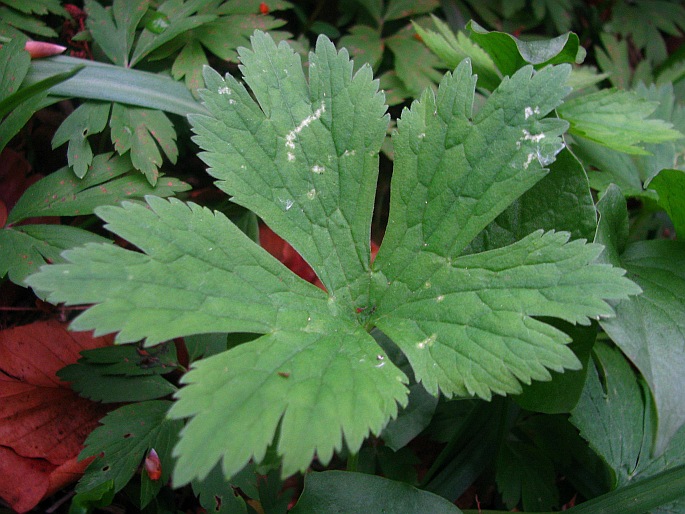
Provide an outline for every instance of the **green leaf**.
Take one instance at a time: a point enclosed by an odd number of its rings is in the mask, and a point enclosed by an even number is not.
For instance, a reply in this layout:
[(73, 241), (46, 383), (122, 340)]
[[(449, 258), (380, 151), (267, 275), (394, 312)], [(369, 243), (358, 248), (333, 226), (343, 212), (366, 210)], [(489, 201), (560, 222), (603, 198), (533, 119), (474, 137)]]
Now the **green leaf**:
[(457, 507), (440, 496), (417, 489), (403, 482), (398, 482), (377, 476), (340, 471), (328, 471), (319, 473), (309, 473), (305, 479), (305, 488), (297, 504), (290, 512), (296, 514), (315, 512), (322, 514), (331, 514), (341, 512), (353, 513), (376, 512), (391, 512), (399, 514), (423, 512), (438, 514), (457, 514), (461, 512)]
[[(0, 35), (7, 36), (13, 39), (17, 37), (25, 37), (23, 32), (27, 32), (48, 38), (55, 38), (59, 35), (44, 22), (36, 17), (25, 14), (26, 8), (22, 9), (17, 9), (16, 4), (20, 3), (24, 6), (30, 2), (20, 1), (22, 2), (3, 2), (3, 4), (9, 5), (18, 10), (9, 9), (4, 5), (0, 6)], [(60, 6), (56, 12), (63, 15), (63, 10)]]
[(596, 339), (597, 327), (595, 323), (585, 327), (579, 326), (574, 326), (560, 322), (551, 323), (552, 324), (573, 338), (569, 347), (580, 361), (582, 368), (575, 370), (566, 370), (560, 374), (553, 374), (550, 382), (534, 382), (529, 385), (524, 385), (522, 393), (514, 397), (515, 402), (527, 410), (552, 414), (569, 412), (576, 406), (585, 384), (591, 350)]
[(470, 38), (488, 53), (501, 73), (506, 76), (512, 75), (518, 70), (527, 65), (532, 65), (538, 70), (550, 64), (573, 63), (579, 64), (584, 60), (586, 52), (579, 42), (578, 36), (571, 32), (562, 35), (548, 40), (538, 40), (524, 41), (504, 32), (488, 31), (473, 20), (469, 20), (465, 28), (471, 32)]
[[(308, 468), (315, 451), (320, 462), (329, 463), (333, 453), (342, 449), (343, 435), (349, 451), (357, 451), (369, 431), (378, 434), (389, 417), (397, 416), (397, 402), (406, 403), (405, 376), (390, 363), (371, 337), (359, 327), (312, 314), (305, 329), (299, 332), (282, 330), (268, 334), (223, 353), (196, 362), (183, 381), (187, 385), (177, 394), (179, 400), (169, 413), (176, 418), (192, 416), (175, 451), (179, 461), (174, 476), (174, 482), (181, 485), (196, 476), (204, 477), (222, 455), (224, 475), (231, 477), (251, 459), (261, 462), (279, 424), (278, 452), (283, 456), (283, 476)], [(228, 419), (225, 412), (233, 413)]]
[(579, 369), (579, 362), (566, 345), (569, 336), (530, 316), (553, 316), (574, 323), (588, 324), (588, 316), (605, 317), (612, 315), (612, 309), (601, 298), (621, 297), (638, 292), (637, 288), (621, 277), (622, 271), (592, 264), (602, 248), (579, 241), (568, 242), (568, 234), (538, 231), (512, 245), (497, 250), (451, 259), (425, 253), (417, 257), (398, 275), (388, 273), (388, 279), (392, 284), (376, 306), (376, 325), (397, 343), (410, 360), (417, 377), (428, 391), (435, 394), (439, 388), (446, 395), (476, 395), (489, 400), (492, 394), (520, 393), (520, 381), (528, 384), (532, 380), (551, 380), (548, 370)]
[(669, 215), (675, 227), (676, 234), (680, 236), (685, 235), (685, 172), (682, 170), (670, 169), (664, 169), (647, 184), (646, 186), (657, 191), (659, 198), (659, 205), (665, 209)]
[(59, 73), (69, 72), (82, 65), (81, 70), (71, 78), (51, 88), (49, 93), (53, 95), (117, 102), (170, 112), (184, 116), (190, 113), (206, 112), (186, 87), (169, 76), (123, 68), (113, 65), (64, 56), (57, 56), (49, 58), (33, 60), (24, 84), (29, 85)]
[(657, 103), (644, 100), (634, 93), (612, 89), (614, 90), (603, 90), (569, 100), (559, 107), (558, 114), (571, 123), (570, 133), (596, 142), (613, 149), (627, 153), (644, 155), (648, 153), (637, 145), (641, 143), (658, 143), (685, 137), (680, 132), (672, 128), (672, 124), (661, 120), (647, 118), (658, 107)]
[(418, 97), (424, 89), (434, 86), (442, 78), (442, 73), (436, 69), (442, 66), (440, 61), (420, 42), (414, 38), (414, 32), (410, 26), (386, 39), (385, 43), (394, 55), (394, 69), (398, 78), (413, 97)]
[(195, 31), (195, 35), (205, 48), (222, 59), (234, 62), (238, 60), (239, 49), (244, 46), (249, 46), (250, 36), (255, 30), (272, 31), (275, 38), (277, 34), (276, 29), (284, 25), (286, 21), (273, 18), (272, 16), (257, 14), (258, 9), (254, 9), (250, 14), (235, 14), (228, 16), (223, 16), (212, 22), (204, 25)]
[(0, 277), (8, 276), (11, 281), (20, 285), (24, 285), (24, 280), (31, 274), (36, 272), (40, 267), (48, 262), (65, 262), (61, 255), (61, 251), (89, 242), (102, 243), (108, 240), (93, 233), (75, 227), (60, 225), (23, 225), (14, 227), (6, 227), (0, 231)]
[[(644, 149), (652, 155), (629, 155), (582, 138), (575, 140), (574, 149), (584, 162), (600, 171), (590, 172), (590, 180), (595, 189), (603, 191), (612, 183), (618, 184), (626, 196), (640, 196), (657, 200), (657, 195), (654, 190), (646, 189), (643, 184), (647, 183), (662, 170), (679, 165), (683, 139), (643, 145)], [(675, 102), (673, 88), (670, 84), (659, 87), (652, 85), (648, 88), (641, 85), (636, 88), (636, 94), (641, 98), (657, 106), (651, 117), (674, 123), (674, 128), (682, 132), (685, 130), (684, 116), (685, 110)]]
[(226, 480), (220, 466), (216, 465), (212, 470), (202, 481), (193, 481), (192, 485), (194, 494), (199, 497), (200, 504), (208, 512), (215, 512), (225, 514), (247, 514), (247, 509), (245, 501), (235, 490), (233, 483)]
[(3, 3), (8, 6), (27, 14), (34, 14), (43, 15), (51, 13), (54, 14), (64, 15), (65, 11), (58, 0), (5, 0)]
[(86, 350), (81, 352), (84, 361), (91, 364), (98, 364), (102, 366), (107, 374), (141, 375), (164, 374), (174, 371), (178, 365), (174, 344), (170, 342), (146, 349), (131, 345), (119, 346), (109, 346), (92, 350)]
[(196, 40), (191, 40), (184, 46), (172, 65), (171, 73), (175, 79), (185, 78), (185, 84), (191, 90), (195, 91), (204, 85), (202, 74), (203, 67), (208, 64), (207, 58), (201, 44)]
[(129, 59), (134, 40), (136, 28), (148, 9), (149, 0), (114, 0), (111, 8), (102, 7), (96, 0), (86, 0), (84, 6), (87, 13), (86, 24), (93, 38), (111, 61), (116, 65), (128, 68), (131, 64)]
[(69, 510), (69, 514), (89, 514), (95, 508), (100, 508), (109, 506), (112, 502), (115, 494), (114, 489), (114, 484), (112, 480), (104, 482), (90, 490), (77, 494), (72, 498)]
[(0, 152), (19, 131), (34, 113), (41, 108), (50, 88), (72, 77), (80, 71), (81, 67), (75, 67), (68, 71), (46, 76), (41, 80), (27, 85), (25, 80), (30, 64), (29, 54), (24, 49), (25, 38), (17, 37), (0, 47)]
[(213, 14), (199, 14), (198, 12), (214, 0), (167, 0), (157, 7), (156, 12), (165, 16), (165, 23), (162, 30), (156, 32), (148, 30), (143, 30), (138, 39), (131, 60), (130, 66), (134, 66), (151, 53), (176, 37), (215, 20), (217, 16)]
[(572, 412), (571, 421), (579, 430), (581, 435), (609, 466), (614, 474), (614, 486), (620, 486), (630, 482), (636, 473), (641, 452), (645, 452), (642, 458), (649, 454), (650, 441), (645, 439), (643, 432), (645, 427), (645, 402), (643, 396), (644, 392), (628, 362), (619, 350), (599, 342), (594, 347), (595, 361), (590, 364), (586, 383), (579, 402)]
[(77, 363), (65, 367), (58, 372), (58, 376), (63, 380), (70, 383), (71, 387), (82, 396), (93, 400), (107, 403), (140, 401), (160, 398), (174, 393), (177, 389), (160, 375), (172, 372), (178, 367), (173, 343), (167, 343), (146, 350), (132, 346), (111, 346), (81, 352), (82, 357)]
[[(643, 382), (635, 374), (631, 365), (617, 348), (602, 343), (595, 346), (595, 365), (591, 367), (581, 401), (574, 411), (571, 419), (596, 452), (605, 460), (614, 473), (615, 490), (570, 510), (581, 512), (599, 512), (629, 512), (641, 513), (659, 506), (664, 507), (650, 512), (679, 512), (685, 499), (682, 486), (677, 485), (685, 475), (683, 467), (685, 460), (685, 427), (680, 428), (661, 455), (653, 456), (650, 448), (653, 442), (652, 403)], [(676, 500), (675, 504), (665, 505)]]
[(342, 37), (339, 42), (339, 46), (345, 48), (349, 51), (351, 59), (354, 59), (355, 71), (359, 69), (363, 64), (367, 64), (375, 70), (379, 65), (383, 56), (384, 44), (379, 30), (363, 25), (355, 25), (349, 29), (348, 34)]
[[(148, 207), (126, 202), (120, 207), (101, 207), (95, 212), (106, 221), (108, 229), (131, 242), (148, 255), (128, 251), (114, 246), (92, 245), (80, 250), (65, 253), (64, 257), (75, 265), (46, 267), (41, 279), (35, 276), (30, 281), (36, 288), (54, 290), (67, 272), (71, 286), (50, 295), (50, 301), (57, 303), (103, 303), (96, 309), (87, 311), (71, 326), (82, 331), (97, 328), (98, 334), (119, 331), (117, 343), (135, 342), (146, 337), (148, 346), (186, 335), (217, 332), (268, 332), (282, 325), (305, 323), (309, 314), (330, 312), (325, 294), (314, 286), (301, 280), (246, 236), (222, 214), (193, 204), (147, 197)], [(199, 279), (196, 274), (200, 269), (208, 275)], [(279, 315), (285, 307), (288, 316)]]
[(679, 500), (675, 510), (657, 511), (664, 512), (677, 513), (682, 505), (683, 490), (685, 489), (685, 464), (680, 466), (664, 471), (648, 478), (634, 483), (583, 503), (568, 510), (569, 514), (594, 514), (598, 513), (615, 514), (642, 514), (658, 507), (666, 506), (672, 502)]
[(178, 149), (176, 145), (176, 134), (173, 125), (167, 116), (162, 111), (126, 106), (115, 102), (112, 108), (112, 112), (110, 124), (112, 142), (120, 156), (129, 151), (132, 165), (144, 174), (151, 185), (155, 186), (159, 177), (159, 168), (162, 164), (162, 157), (159, 150), (160, 146), (171, 163), (175, 163), (178, 155)]
[(108, 370), (104, 367), (85, 362), (81, 362), (64, 367), (59, 373), (61, 379), (70, 383), (71, 388), (81, 396), (91, 400), (106, 403), (113, 403), (134, 402), (157, 399), (170, 395), (177, 391), (176, 387), (159, 375), (146, 375), (130, 376), (109, 374)]
[(287, 235), (288, 241), (314, 269), (327, 289), (341, 305), (361, 307), (367, 304), (365, 291), (370, 261), (370, 230), (378, 165), (378, 153), (384, 138), (388, 121), (382, 97), (368, 67), (363, 67), (352, 77), (352, 65), (344, 48), (339, 54), (327, 39), (319, 37), (315, 52), (310, 55), (310, 80), (307, 86), (298, 55), (283, 42), (278, 46), (265, 34), (257, 32), (253, 38), (253, 50), (242, 49), (241, 57), (245, 79), (260, 106), (255, 103), (245, 87), (229, 74), (223, 79), (208, 68), (204, 75), (210, 91), (203, 92), (203, 98), (216, 117), (191, 116), (197, 143), (206, 150), (200, 155), (209, 166), (209, 173), (219, 179), (218, 187), (231, 195), (233, 201), (253, 211), (281, 236)]
[(628, 49), (628, 41), (619, 39), (613, 35), (605, 33), (600, 33), (599, 37), (603, 47), (595, 46), (595, 52), (598, 65), (601, 70), (609, 75), (609, 79), (614, 87), (626, 90), (630, 89), (632, 80), (633, 70), (630, 64), (630, 59)]
[(413, 24), (416, 31), (428, 48), (439, 57), (449, 70), (456, 68), (463, 59), (467, 58), (471, 59), (474, 74), (478, 75), (478, 85), (490, 91), (494, 90), (501, 81), (501, 76), (491, 57), (481, 48), (467, 37), (463, 32), (453, 33), (447, 24), (433, 15), (432, 20), (439, 32), (426, 29), (415, 23)]
[(225, 352), (194, 362), (169, 416), (189, 419), (177, 448), (176, 485), (206, 476), (221, 459), (224, 475), (231, 477), (250, 461), (274, 463), (280, 456), (283, 476), (307, 469), (314, 455), (325, 465), (336, 451), (357, 452), (368, 433), (378, 434), (407, 402), (407, 379), (367, 331), (378, 325), (406, 354), (416, 376), (430, 393), (490, 395), (521, 390), (518, 382), (550, 378), (548, 370), (578, 367), (577, 359), (566, 346), (568, 336), (532, 316), (551, 316), (577, 324), (613, 314), (605, 300), (622, 298), (638, 290), (617, 268), (593, 263), (602, 248), (580, 240), (568, 243), (569, 233), (535, 231), (511, 245), (483, 253), (459, 256), (473, 238), (512, 202), (541, 179), (563, 145), (559, 137), (568, 124), (548, 116), (567, 91), (568, 66), (546, 68), (534, 74), (531, 66), (504, 80), (477, 114), (472, 114), (475, 80), (467, 62), (444, 79), (436, 97), (429, 91), (402, 116), (395, 139), (396, 160), (388, 231), (373, 268), (370, 264), (369, 234), (380, 147), (388, 124), (382, 99), (366, 65), (353, 75), (353, 64), (323, 36), (310, 56), (308, 83), (298, 57), (284, 42), (277, 46), (267, 34), (255, 33), (252, 50), (241, 50), (242, 70), (250, 92), (235, 78), (205, 71), (208, 90), (203, 93), (210, 115), (191, 118), (210, 171), (234, 201), (252, 210), (298, 249), (321, 277), (327, 292), (299, 279), (221, 215), (192, 204), (147, 197), (148, 207), (130, 203), (96, 210), (108, 229), (139, 248), (140, 252), (93, 244), (63, 254), (70, 264), (48, 266), (28, 282), (55, 302), (96, 304), (73, 322), (73, 329), (118, 332), (118, 343), (146, 340), (148, 345), (194, 333), (256, 333)]
[(69, 141), (67, 155), (68, 163), (73, 169), (77, 177), (83, 178), (93, 160), (93, 153), (87, 136), (102, 132), (105, 128), (109, 119), (111, 104), (107, 102), (91, 102), (84, 102), (64, 120), (53, 137), (52, 144), (53, 149)]
[[(458, 256), (468, 243), (515, 199), (541, 179), (548, 172), (543, 168), (552, 162), (564, 145), (559, 136), (567, 126), (565, 122), (544, 117), (558, 104), (567, 91), (562, 85), (570, 70), (566, 67), (548, 68), (534, 75), (531, 67), (522, 70), (510, 79), (506, 78), (481, 110), (474, 115), (472, 111), (475, 81), (467, 60), (442, 81), (437, 97), (427, 91), (398, 122), (398, 132), (393, 138), (395, 153), (395, 174), (392, 184), (394, 200), (391, 204), (390, 221), (377, 262), (397, 273), (424, 248), (437, 255)], [(418, 222), (421, 230), (409, 230)], [(468, 201), (458, 201), (462, 197), (473, 198)], [(447, 144), (436, 144), (445, 139)]]
[(654, 397), (658, 416), (658, 429), (656, 434), (654, 452), (660, 454), (672, 436), (685, 422), (685, 406), (681, 400), (681, 393), (685, 388), (685, 354), (677, 349), (685, 347), (685, 248), (682, 242), (662, 240), (636, 242), (622, 248), (623, 239), (627, 233), (627, 212), (626, 205), (618, 188), (609, 188), (598, 205), (601, 216), (597, 240), (608, 248), (608, 259), (618, 259), (628, 272), (628, 276), (644, 290), (640, 296), (620, 301), (615, 305), (616, 319), (601, 321), (602, 327), (641, 372), (647, 382)]
[[(162, 476), (153, 486), (157, 491), (168, 482), (172, 466), (171, 449), (182, 426), (182, 422), (165, 418), (170, 405), (168, 401), (153, 400), (123, 406), (111, 412), (101, 420), (102, 425), (94, 430), (86, 439), (85, 448), (80, 454), (78, 458), (95, 457), (76, 486), (77, 493), (86, 492), (109, 481), (113, 481), (115, 493), (121, 490), (132, 478), (149, 450), (154, 447), (161, 461)], [(151, 480), (143, 472), (141, 479), (144, 483)], [(148, 498), (143, 498), (145, 504), (151, 499), (148, 492)]]
[(539, 449), (531, 445), (514, 441), (507, 441), (502, 446), (497, 461), (496, 481), (503, 500), (509, 509), (513, 509), (521, 503), (524, 511), (538, 512), (551, 510), (558, 505), (558, 491), (555, 483), (556, 476), (553, 464)]
[(105, 205), (118, 205), (122, 200), (141, 198), (149, 194), (161, 197), (171, 196), (178, 192), (190, 189), (188, 185), (175, 178), (166, 177), (158, 182), (155, 187), (151, 186), (144, 177), (139, 174), (130, 173), (133, 169), (129, 156), (114, 156), (109, 153), (95, 156), (86, 178), (79, 180), (68, 167), (62, 168), (33, 184), (26, 190), (8, 216), (7, 224), (13, 224), (30, 217), (51, 216), (73, 216), (91, 214), (97, 207)]
[(514, 202), (480, 233), (472, 241), (465, 252), (472, 253), (503, 247), (519, 240), (537, 229), (564, 231), (568, 232), (575, 238), (590, 240), (594, 237), (596, 225), (596, 211), (587, 176), (581, 162), (567, 149), (563, 149), (549, 166), (549, 173)]

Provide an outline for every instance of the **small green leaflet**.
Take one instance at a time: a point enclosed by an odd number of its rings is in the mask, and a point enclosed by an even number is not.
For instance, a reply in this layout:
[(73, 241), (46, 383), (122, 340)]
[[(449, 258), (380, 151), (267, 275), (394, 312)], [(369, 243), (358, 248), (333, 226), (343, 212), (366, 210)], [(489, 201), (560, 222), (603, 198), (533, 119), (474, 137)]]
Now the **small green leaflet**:
[(212, 13), (199, 14), (198, 11), (215, 2), (211, 0), (199, 0), (189, 1), (167, 0), (157, 7), (155, 12), (164, 21), (157, 26), (157, 30), (143, 30), (138, 39), (131, 60), (131, 67), (135, 65), (152, 52), (170, 42), (175, 38), (183, 34), (199, 27), (216, 19), (216, 15)]
[(424, 89), (432, 87), (439, 82), (442, 76), (442, 71), (438, 71), (442, 66), (438, 58), (434, 55), (421, 43), (414, 38), (414, 32), (410, 26), (385, 39), (385, 43), (394, 55), (394, 69), (398, 78), (412, 97), (418, 97)]
[(657, 143), (683, 138), (683, 134), (672, 128), (672, 124), (661, 120), (648, 118), (657, 108), (659, 104), (642, 99), (633, 92), (607, 89), (574, 98), (561, 105), (558, 110), (560, 116), (571, 123), (570, 133), (596, 142), (613, 149), (630, 154), (648, 155), (650, 153), (637, 145), (641, 143)]
[(425, 28), (414, 22), (414, 29), (429, 49), (438, 56), (449, 69), (454, 69), (465, 58), (471, 58), (474, 73), (478, 76), (478, 85), (491, 91), (495, 89), (501, 81), (501, 76), (491, 57), (481, 48), (467, 37), (465, 33), (461, 31), (455, 34), (446, 23), (432, 15), (432, 20), (438, 32)]
[(130, 155), (133, 166), (144, 174), (152, 186), (156, 185), (160, 173), (158, 168), (162, 165), (162, 156), (159, 150), (160, 146), (171, 163), (175, 163), (178, 155), (175, 130), (172, 123), (163, 111), (137, 107), (114, 103), (110, 123), (112, 141), (118, 153), (122, 155), (130, 150)]
[(80, 178), (84, 177), (93, 160), (93, 152), (87, 138), (90, 135), (102, 132), (105, 128), (109, 119), (111, 104), (107, 102), (100, 102), (90, 101), (82, 104), (66, 118), (55, 133), (52, 142), (53, 149), (69, 141), (67, 153), (68, 163), (73, 169), (75, 174)]
[(349, 29), (349, 33), (340, 39), (339, 46), (347, 48), (355, 64), (355, 70), (365, 64), (369, 64), (375, 71), (380, 63), (383, 55), (384, 44), (381, 38), (380, 30), (369, 27), (365, 25), (355, 25)]
[(36, 224), (32, 225), (22, 225), (14, 227), (6, 227), (0, 230), (0, 277), (7, 275), (11, 281), (17, 284), (24, 285), (25, 278), (34, 273), (43, 265), (49, 262), (55, 263), (64, 261), (62, 255), (63, 250), (89, 243), (105, 243), (108, 239), (85, 230), (65, 225), (53, 225)]
[(81, 352), (82, 356), (77, 363), (69, 365), (59, 371), (58, 375), (62, 380), (70, 383), (71, 388), (86, 398), (107, 403), (114, 403), (140, 401), (155, 399), (172, 394), (178, 389), (160, 375), (173, 372), (177, 368), (173, 343), (167, 343), (145, 350), (132, 345), (122, 346), (112, 346)]
[(91, 214), (97, 206), (108, 205), (116, 205), (125, 200), (141, 199), (148, 194), (163, 197), (171, 196), (178, 192), (189, 190), (190, 186), (175, 178), (167, 177), (159, 181), (155, 187), (151, 186), (143, 176), (134, 172), (129, 156), (114, 156), (110, 153), (95, 155), (86, 177), (79, 180), (69, 167), (62, 168), (35, 183), (27, 189), (9, 214), (7, 224), (13, 224), (30, 217), (53, 216), (75, 216)]
[(152, 187), (141, 174), (132, 174), (132, 165), (128, 156), (122, 157), (103, 154), (94, 157), (88, 176), (79, 180), (69, 167), (62, 168), (33, 184), (26, 190), (9, 214), (6, 226), (0, 230), (0, 276), (8, 275), (13, 282), (22, 285), (25, 278), (47, 262), (63, 262), (61, 251), (92, 242), (102, 243), (106, 239), (89, 231), (67, 225), (51, 224), (18, 224), (27, 218), (47, 216), (74, 216), (91, 214), (96, 206), (117, 203), (124, 199), (136, 199), (151, 193), (163, 197), (172, 195), (176, 192), (187, 190), (189, 186), (175, 178), (165, 178), (159, 181), (156, 187)]
[(189, 418), (176, 449), (175, 485), (206, 477), (220, 460), (225, 476), (233, 476), (251, 460), (262, 462), (271, 446), (282, 459), (283, 476), (307, 469), (314, 455), (325, 464), (344, 446), (354, 454), (370, 432), (377, 435), (407, 402), (407, 379), (368, 332), (375, 326), (384, 331), (406, 355), (416, 377), (430, 394), (490, 396), (520, 391), (520, 382), (550, 378), (549, 371), (579, 367), (567, 335), (536, 318), (545, 315), (580, 324), (612, 315), (607, 299), (620, 299), (640, 291), (616, 268), (594, 262), (602, 248), (581, 240), (569, 241), (569, 233), (537, 230), (508, 246), (462, 256), (471, 241), (513, 202), (546, 175), (546, 168), (563, 148), (564, 121), (548, 116), (567, 93), (568, 64), (535, 71), (529, 66), (506, 78), (477, 113), (473, 112), (475, 80), (467, 60), (443, 79), (436, 95), (429, 90), (402, 115), (395, 138), (395, 160), (389, 226), (375, 264), (370, 263), (370, 228), (380, 149), (389, 122), (382, 96), (367, 65), (354, 72), (346, 50), (338, 52), (326, 37), (320, 37), (309, 59), (309, 81), (305, 78), (299, 56), (285, 43), (276, 44), (267, 34), (255, 32), (251, 48), (239, 51), (245, 83), (205, 68), (206, 91), (201, 93), (210, 115), (191, 116), (197, 142), (217, 184), (235, 202), (257, 213), (274, 231), (290, 242), (316, 271), (327, 292), (301, 280), (253, 242), (223, 215), (190, 203), (149, 197), (147, 207), (130, 203), (96, 210), (108, 229), (141, 249), (141, 253), (98, 244), (64, 253), (69, 264), (47, 267), (28, 282), (56, 302), (97, 304), (74, 321), (73, 329), (116, 332), (119, 344), (145, 339), (149, 345), (176, 337), (200, 333), (251, 332), (259, 337), (194, 363), (168, 415), (173, 419)]
[(87, 13), (87, 26), (93, 38), (100, 46), (112, 63), (125, 67), (130, 67), (129, 58), (138, 24), (147, 11), (149, 0), (137, 0), (133, 1), (115, 0), (111, 8), (107, 9), (95, 0), (86, 0), (84, 6)]
[(85, 449), (80, 453), (79, 458), (96, 457), (90, 464), (76, 487), (77, 493), (84, 493), (109, 481), (113, 481), (115, 493), (121, 490), (131, 479), (143, 461), (144, 457), (151, 448), (155, 449), (160, 458), (162, 474), (161, 479), (152, 482), (144, 472), (141, 476), (142, 483), (140, 503), (142, 508), (155, 497), (160, 488), (169, 481), (173, 464), (171, 451), (183, 423), (178, 420), (170, 420), (165, 416), (172, 402), (156, 400), (126, 405), (111, 412), (101, 420), (102, 425), (94, 430), (88, 437), (85, 443)]

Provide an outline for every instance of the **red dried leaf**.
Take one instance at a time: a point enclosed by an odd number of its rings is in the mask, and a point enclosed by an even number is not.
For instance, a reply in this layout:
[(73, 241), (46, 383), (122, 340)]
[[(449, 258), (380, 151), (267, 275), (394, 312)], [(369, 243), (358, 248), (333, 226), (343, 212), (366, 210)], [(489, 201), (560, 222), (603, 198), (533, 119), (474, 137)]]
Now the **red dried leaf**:
[(81, 398), (55, 375), (59, 369), (78, 360), (80, 351), (112, 344), (109, 337), (94, 338), (88, 333), (69, 333), (65, 326), (56, 321), (46, 321), (0, 331), (0, 496), (19, 512), (29, 511), (44, 498), (77, 479), (89, 463), (76, 460), (86, 437), (97, 425), (108, 409), (100, 404)]
[(265, 2), (261, 2), (259, 6), (260, 13), (263, 15), (265, 15), (269, 14), (270, 10), (268, 6)]

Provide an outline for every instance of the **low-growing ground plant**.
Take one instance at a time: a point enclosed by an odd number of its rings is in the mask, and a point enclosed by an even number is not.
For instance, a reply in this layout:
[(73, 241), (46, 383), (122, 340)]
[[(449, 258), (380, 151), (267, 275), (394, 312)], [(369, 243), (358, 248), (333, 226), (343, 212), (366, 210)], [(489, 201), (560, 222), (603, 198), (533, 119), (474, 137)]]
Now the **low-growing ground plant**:
[[(0, 80), (0, 144), (8, 145), (32, 115), (69, 96), (81, 101), (53, 134), (52, 145), (66, 153), (64, 167), (2, 199), (6, 210), (0, 235), (0, 272), (70, 320), (70, 330), (94, 334), (51, 354), (67, 365), (57, 372), (61, 398), (70, 385), (89, 424), (106, 410), (78, 457), (89, 462), (74, 490), (70, 513), (117, 505), (154, 512), (202, 508), (214, 512), (461, 512), (459, 508), (586, 512), (677, 512), (685, 505), (684, 308), (683, 245), (676, 238), (684, 229), (683, 118), (678, 84), (663, 81), (678, 76), (679, 63), (648, 47), (650, 67), (639, 72), (656, 83), (620, 89), (602, 86), (610, 75), (583, 65), (587, 52), (574, 32), (536, 41), (486, 29), (473, 19), (457, 32), (440, 18), (456, 14), (452, 2), (352, 2), (338, 24), (289, 2), (167, 1), (159, 4), (85, 1), (80, 40), (92, 40), (87, 50), (112, 64), (65, 57), (31, 61), (21, 32), (11, 32), (0, 52), (5, 80)], [(47, 387), (32, 370), (51, 342), (26, 326), (0, 332), (0, 355), (23, 355), (0, 366), (7, 381), (0, 394), (27, 388), (41, 396)], [(534, 1), (532, 22), (568, 27), (556, 6)], [(5, 406), (0, 449), (29, 457), (7, 433), (19, 426)], [(520, 11), (482, 2), (481, 24), (500, 15), (522, 20)], [(14, 508), (25, 512), (33, 505), (9, 485), (0, 494)], [(212, 181), (182, 168), (197, 154)], [(597, 59), (607, 73), (618, 60), (605, 33), (610, 56)], [(151, 71), (157, 62), (166, 63), (173, 77)], [(301, 36), (272, 29), (301, 26)], [(33, 450), (30, 457), (63, 463)], [(635, 13), (618, 8), (619, 21)], [(44, 11), (59, 15), (58, 3)]]

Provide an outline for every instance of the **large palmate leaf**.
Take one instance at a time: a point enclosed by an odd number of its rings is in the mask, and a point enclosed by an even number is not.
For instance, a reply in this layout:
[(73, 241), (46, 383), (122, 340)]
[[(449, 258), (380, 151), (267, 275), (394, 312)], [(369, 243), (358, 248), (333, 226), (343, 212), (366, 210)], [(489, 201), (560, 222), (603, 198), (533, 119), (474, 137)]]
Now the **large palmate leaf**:
[(325, 292), (301, 280), (246, 236), (222, 214), (191, 204), (148, 197), (148, 207), (130, 203), (96, 210), (108, 229), (140, 248), (142, 254), (107, 245), (91, 245), (64, 253), (69, 264), (49, 266), (27, 282), (56, 302), (96, 304), (73, 322), (74, 329), (95, 328), (98, 333), (118, 331), (118, 343), (146, 339), (148, 346), (174, 337), (201, 333), (252, 332), (261, 336), (193, 364), (168, 416), (189, 419), (176, 448), (175, 484), (205, 478), (221, 459), (224, 475), (233, 476), (251, 459), (260, 463), (271, 445), (281, 457), (284, 476), (307, 468), (314, 455), (325, 464), (344, 446), (354, 454), (370, 431), (377, 435), (407, 401), (407, 379), (368, 332), (377, 326), (404, 351), (416, 377), (431, 394), (482, 396), (520, 391), (520, 382), (550, 378), (549, 371), (579, 367), (567, 335), (533, 316), (549, 316), (580, 324), (613, 314), (605, 299), (619, 299), (639, 291), (618, 269), (594, 262), (602, 248), (564, 233), (531, 229), (512, 244), (480, 253), (462, 254), (474, 238), (522, 194), (543, 178), (563, 145), (560, 137), (568, 123), (548, 116), (565, 95), (569, 66), (551, 67), (535, 72), (528, 66), (502, 82), (478, 113), (472, 113), (476, 79), (467, 61), (443, 79), (436, 97), (431, 91), (402, 115), (395, 138), (395, 163), (389, 229), (374, 265), (370, 261), (370, 227), (380, 150), (388, 123), (383, 97), (367, 65), (354, 74), (352, 61), (322, 36), (309, 58), (309, 81), (305, 78), (299, 56), (283, 42), (278, 47), (268, 35), (256, 32), (250, 49), (239, 50), (245, 83), (206, 68), (203, 98), (210, 115), (190, 116), (202, 154), (220, 188), (257, 215), (297, 249), (321, 279)]

